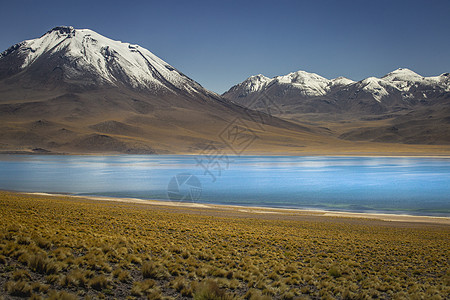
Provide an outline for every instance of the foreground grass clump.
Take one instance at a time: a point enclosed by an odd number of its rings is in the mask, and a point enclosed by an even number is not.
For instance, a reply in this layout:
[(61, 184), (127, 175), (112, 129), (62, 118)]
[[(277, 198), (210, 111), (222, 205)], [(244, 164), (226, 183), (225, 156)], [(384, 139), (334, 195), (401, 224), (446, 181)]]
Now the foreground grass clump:
[(58, 197), (35, 196), (0, 192), (0, 298), (19, 297), (61, 299), (94, 298), (197, 299), (367, 299), (372, 298), (391, 299), (450, 299), (450, 271), (449, 267), (450, 227), (445, 225), (393, 223), (371, 220), (317, 217), (300, 213), (280, 214), (252, 214), (229, 210), (170, 207)]
[(220, 289), (218, 285), (215, 281), (211, 280), (207, 280), (207, 281), (201, 283), (196, 286), (195, 292), (193, 296), (194, 300), (208, 300), (213, 299), (222, 300), (233, 299), (233, 297), (225, 292), (224, 290)]

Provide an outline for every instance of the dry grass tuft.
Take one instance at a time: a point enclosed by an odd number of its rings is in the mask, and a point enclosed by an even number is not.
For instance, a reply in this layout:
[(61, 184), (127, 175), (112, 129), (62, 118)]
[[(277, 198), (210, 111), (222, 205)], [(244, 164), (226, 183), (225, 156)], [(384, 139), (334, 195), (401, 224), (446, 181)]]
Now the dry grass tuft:
[(89, 280), (88, 285), (92, 288), (99, 291), (103, 290), (108, 288), (109, 282), (108, 278), (107, 278), (103, 275), (98, 275)]
[(47, 258), (48, 257), (44, 254), (41, 253), (33, 255), (28, 259), (28, 265), (32, 271), (42, 274), (47, 274), (47, 275), (56, 273), (59, 271), (58, 267), (55, 263), (55, 262)]
[(148, 278), (155, 279), (161, 279), (168, 278), (168, 273), (166, 269), (160, 264), (153, 262), (145, 262), (142, 266), (142, 275), (144, 279)]
[(340, 270), (337, 266), (333, 266), (329, 269), (328, 274), (331, 276), (335, 278), (338, 278), (342, 276), (342, 274)]
[(64, 291), (51, 291), (49, 294), (49, 300), (76, 300), (79, 298), (75, 295)]
[(154, 294), (159, 294), (159, 289), (156, 285), (156, 281), (149, 279), (142, 281), (134, 282), (131, 291), (131, 295), (139, 297), (142, 296), (146, 296), (151, 294), (156, 295)]
[(216, 282), (210, 279), (207, 280), (198, 284), (195, 288), (194, 294), (193, 295), (193, 299), (196, 300), (223, 300), (234, 299), (234, 297), (229, 294), (224, 290), (220, 288)]
[(5, 286), (5, 290), (12, 296), (21, 297), (30, 297), (32, 294), (32, 286), (25, 281), (21, 280), (18, 281), (11, 281), (7, 282)]

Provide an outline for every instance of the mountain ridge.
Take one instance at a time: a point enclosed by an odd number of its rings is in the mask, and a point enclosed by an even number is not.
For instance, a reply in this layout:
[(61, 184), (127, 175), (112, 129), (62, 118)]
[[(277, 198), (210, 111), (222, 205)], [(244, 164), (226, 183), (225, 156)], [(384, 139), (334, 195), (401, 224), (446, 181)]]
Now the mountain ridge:
[[(307, 96), (323, 96), (332, 88), (336, 86), (346, 87), (357, 84), (363, 87), (367, 87), (366, 90), (375, 94), (380, 87), (369, 87), (373, 84), (378, 85), (382, 84), (385, 85), (389, 84), (399, 90), (405, 92), (410, 85), (404, 83), (420, 83), (430, 85), (435, 85), (443, 89), (447, 92), (450, 92), (449, 72), (436, 76), (424, 77), (406, 68), (399, 68), (379, 78), (375, 77), (369, 77), (358, 81), (354, 81), (343, 76), (332, 79), (328, 79), (317, 74), (300, 70), (289, 74), (270, 78), (260, 74), (251, 76), (242, 82), (235, 85), (221, 95), (226, 96), (239, 88), (242, 90), (241, 97), (246, 97), (245, 93), (249, 93), (260, 92), (269, 85), (279, 83), (289, 85), (300, 90), (300, 93), (309, 90), (313, 93), (303, 93)], [(379, 100), (378, 96), (373, 98)]]

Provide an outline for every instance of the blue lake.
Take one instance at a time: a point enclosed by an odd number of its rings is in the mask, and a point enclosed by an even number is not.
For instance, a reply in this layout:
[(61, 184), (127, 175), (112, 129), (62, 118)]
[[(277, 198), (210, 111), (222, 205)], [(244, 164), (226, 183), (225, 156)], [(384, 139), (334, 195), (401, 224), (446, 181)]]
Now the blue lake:
[(444, 158), (364, 157), (291, 157), (281, 156), (201, 157), (176, 155), (154, 156), (150, 155), (88, 156), (18, 155), (0, 155), (0, 189), (33, 192), (66, 193), (80, 195), (98, 195), (105, 196), (221, 204), (334, 210), (366, 212), (386, 212), (422, 215), (450, 216), (450, 159)]

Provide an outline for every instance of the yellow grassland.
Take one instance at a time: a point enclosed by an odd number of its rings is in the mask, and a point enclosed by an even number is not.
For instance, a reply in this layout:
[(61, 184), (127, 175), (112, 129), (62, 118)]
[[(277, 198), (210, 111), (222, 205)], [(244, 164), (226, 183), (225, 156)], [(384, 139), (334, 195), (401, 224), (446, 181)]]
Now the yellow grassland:
[(92, 298), (201, 299), (386, 299), (450, 299), (450, 271), (449, 266), (450, 226), (445, 224), (390, 222), (365, 218), (349, 218), (332, 216), (291, 214), (260, 214), (244, 211), (215, 208), (169, 206), (107, 201), (59, 196), (33, 195), (0, 191), (0, 298), (23, 297), (61, 299)]

